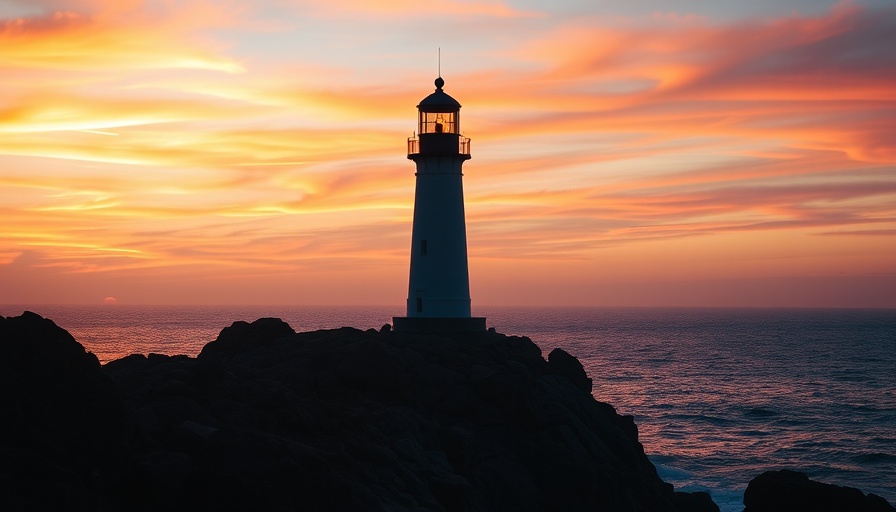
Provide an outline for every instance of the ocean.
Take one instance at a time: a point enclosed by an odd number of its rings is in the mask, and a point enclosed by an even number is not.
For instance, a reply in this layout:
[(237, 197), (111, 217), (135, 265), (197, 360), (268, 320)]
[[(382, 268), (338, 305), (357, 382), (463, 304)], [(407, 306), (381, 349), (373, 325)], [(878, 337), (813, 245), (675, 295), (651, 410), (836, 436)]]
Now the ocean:
[[(896, 503), (896, 310), (517, 308), (483, 307), (473, 310), (501, 333), (528, 336), (541, 347), (544, 357), (557, 346), (578, 357), (594, 382), (593, 395), (635, 418), (645, 450), (663, 478), (681, 491), (708, 491), (724, 512), (742, 511), (742, 494), (749, 481), (764, 470), (785, 468), (802, 471), (818, 481), (860, 488)], [(227, 307), (102, 305), (98, 306), (0, 306), (0, 314), (13, 317), (28, 309), (57, 322), (104, 362), (132, 353), (195, 354), (233, 321), (279, 316), (298, 331), (347, 326), (378, 329), (403, 311), (400, 307), (275, 307), (263, 306)]]

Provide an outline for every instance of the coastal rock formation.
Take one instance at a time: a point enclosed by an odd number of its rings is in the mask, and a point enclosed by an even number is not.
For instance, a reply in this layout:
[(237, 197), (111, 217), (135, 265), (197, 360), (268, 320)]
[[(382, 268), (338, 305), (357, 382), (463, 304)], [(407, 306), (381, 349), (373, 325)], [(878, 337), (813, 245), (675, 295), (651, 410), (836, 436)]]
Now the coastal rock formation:
[(4, 421), (0, 446), (4, 482), (0, 500), (2, 510), (42, 509), (141, 510), (355, 510), (536, 511), (719, 510), (706, 493), (678, 494), (658, 476), (639, 443), (634, 421), (591, 397), (591, 383), (577, 359), (562, 351), (552, 351), (547, 361), (531, 340), (494, 333), (442, 336), (348, 328), (298, 333), (276, 318), (234, 323), (197, 356), (131, 355), (101, 367), (68, 333), (31, 312), (16, 318), (0, 319)]
[(812, 481), (803, 473), (788, 470), (766, 471), (755, 478), (749, 483), (744, 495), (745, 512), (786, 512), (802, 510), (817, 512), (896, 512), (896, 508), (892, 506), (883, 498), (873, 494), (866, 495), (857, 489)]
[(0, 510), (54, 510), (98, 508), (105, 500), (98, 488), (104, 486), (100, 470), (120, 465), (127, 456), (128, 446), (127, 439), (131, 430), (125, 407), (112, 380), (104, 373), (96, 357), (87, 351), (66, 331), (36, 314), (27, 312), (18, 317), (0, 318), (0, 479), (3, 491), (0, 495)]

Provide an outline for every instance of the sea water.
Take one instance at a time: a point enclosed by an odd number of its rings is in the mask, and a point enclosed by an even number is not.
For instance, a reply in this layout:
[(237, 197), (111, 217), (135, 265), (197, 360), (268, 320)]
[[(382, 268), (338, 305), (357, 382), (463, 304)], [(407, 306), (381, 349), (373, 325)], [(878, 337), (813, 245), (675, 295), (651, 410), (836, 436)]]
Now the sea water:
[[(860, 488), (896, 503), (896, 310), (701, 309), (480, 308), (475, 310), (501, 333), (527, 336), (537, 343), (545, 355), (558, 346), (578, 357), (594, 382), (593, 396), (612, 405), (622, 414), (632, 414), (639, 428), (640, 439), (661, 477), (681, 491), (707, 490), (725, 512), (741, 511), (743, 491), (750, 480), (764, 470), (785, 468), (802, 471), (819, 481)], [(280, 317), (298, 331), (351, 326), (363, 329), (378, 328), (403, 311), (396, 307), (271, 307), (115, 306), (0, 306), (0, 315), (11, 316), (28, 309), (52, 319), (105, 362), (131, 353), (196, 354), (224, 328), (237, 320), (251, 321), (261, 317)]]

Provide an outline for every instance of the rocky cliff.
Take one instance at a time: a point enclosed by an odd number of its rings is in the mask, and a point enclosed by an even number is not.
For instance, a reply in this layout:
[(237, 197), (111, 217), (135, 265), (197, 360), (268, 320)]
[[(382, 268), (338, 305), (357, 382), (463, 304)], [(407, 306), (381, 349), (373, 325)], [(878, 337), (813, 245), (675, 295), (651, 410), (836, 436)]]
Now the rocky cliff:
[(718, 511), (706, 493), (679, 494), (661, 480), (644, 453), (634, 421), (591, 397), (591, 383), (577, 359), (559, 349), (545, 357), (530, 339), (491, 333), (445, 336), (343, 329), (297, 333), (277, 318), (233, 323), (196, 356), (131, 355), (103, 366), (65, 331), (33, 312), (18, 317), (0, 318), (0, 404), (3, 416), (0, 425), (0, 510), (245, 510), (646, 511)]

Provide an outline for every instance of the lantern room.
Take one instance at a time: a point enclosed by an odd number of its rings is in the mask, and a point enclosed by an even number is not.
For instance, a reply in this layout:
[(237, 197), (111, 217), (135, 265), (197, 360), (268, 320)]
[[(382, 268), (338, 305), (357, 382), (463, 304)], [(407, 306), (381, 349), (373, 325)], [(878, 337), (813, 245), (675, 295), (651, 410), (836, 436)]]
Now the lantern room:
[(419, 112), (418, 116), (418, 134), (443, 133), (459, 134), (459, 111), (462, 105), (442, 90), (445, 81), (439, 76), (435, 81), (436, 91), (423, 99), (417, 107)]
[(439, 76), (435, 81), (436, 90), (418, 104), (418, 125), (416, 135), (408, 140), (408, 158), (412, 159), (416, 156), (422, 154), (432, 154), (457, 155), (464, 159), (469, 158), (469, 151), (470, 139), (460, 135), (459, 111), (461, 106), (456, 100), (442, 90), (445, 81)]

